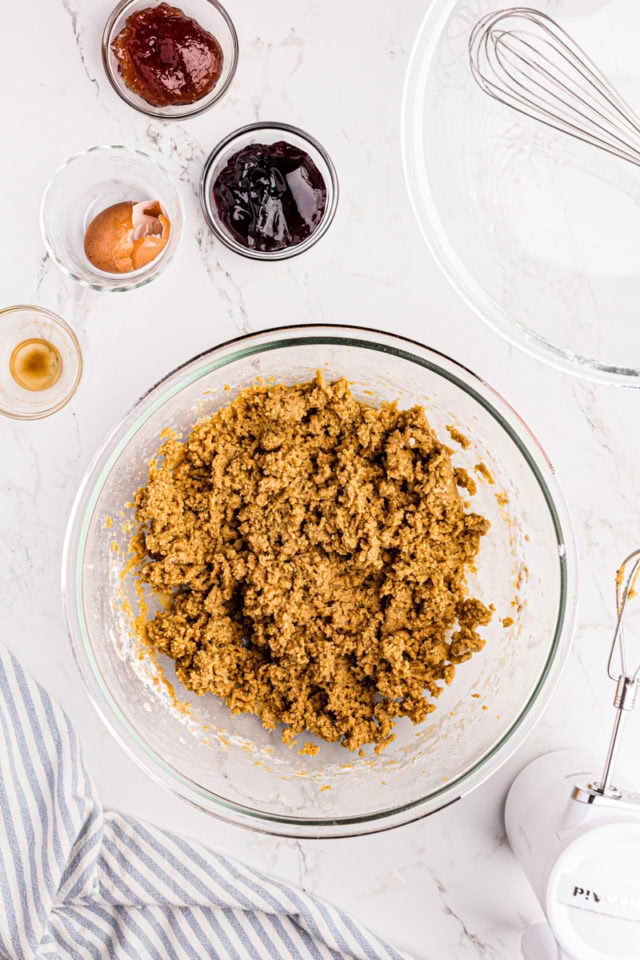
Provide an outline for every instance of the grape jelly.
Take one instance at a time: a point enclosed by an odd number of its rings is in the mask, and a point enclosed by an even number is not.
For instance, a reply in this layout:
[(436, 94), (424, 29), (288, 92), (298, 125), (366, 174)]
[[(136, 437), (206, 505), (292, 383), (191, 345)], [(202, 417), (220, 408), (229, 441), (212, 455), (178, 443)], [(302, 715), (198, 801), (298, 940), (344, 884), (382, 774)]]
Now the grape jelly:
[(311, 157), (304, 151), (284, 141), (271, 144), (252, 144), (242, 149), (230, 158), (213, 183), (213, 198), (221, 223), (237, 242), (250, 249), (267, 252), (282, 250), (302, 243), (319, 227), (326, 207), (327, 191), (324, 179)]

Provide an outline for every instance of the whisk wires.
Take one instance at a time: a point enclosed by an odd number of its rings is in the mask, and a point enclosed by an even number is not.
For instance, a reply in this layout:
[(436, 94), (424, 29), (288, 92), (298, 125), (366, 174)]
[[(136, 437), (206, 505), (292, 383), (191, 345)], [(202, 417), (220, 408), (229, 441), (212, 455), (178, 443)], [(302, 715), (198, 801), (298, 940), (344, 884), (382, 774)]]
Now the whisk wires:
[(517, 7), (488, 14), (476, 24), (469, 38), (469, 57), (472, 74), (481, 88), (496, 100), (559, 131), (586, 142), (628, 161), (640, 165), (640, 119), (580, 47), (552, 18), (531, 8)]

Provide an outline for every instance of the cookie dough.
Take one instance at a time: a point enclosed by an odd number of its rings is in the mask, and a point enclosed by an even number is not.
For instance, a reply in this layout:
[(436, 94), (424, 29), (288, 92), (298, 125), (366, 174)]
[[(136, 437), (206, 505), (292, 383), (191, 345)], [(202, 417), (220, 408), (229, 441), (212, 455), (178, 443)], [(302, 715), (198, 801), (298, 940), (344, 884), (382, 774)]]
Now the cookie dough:
[(485, 645), (476, 628), (489, 622), (492, 612), (480, 601), (467, 596), (465, 573), (474, 562), (489, 521), (463, 507), (449, 453), (431, 428), (421, 407), (401, 411), (389, 403), (377, 408), (355, 399), (345, 378), (329, 384), (319, 373), (313, 381), (294, 385), (259, 385), (244, 391), (208, 419), (197, 423), (187, 438), (168, 437), (150, 465), (148, 480), (135, 496), (137, 577), (163, 599), (162, 608), (144, 626), (144, 642), (175, 661), (177, 676), (191, 692), (221, 696), (233, 712), (254, 712), (269, 730), (282, 723), (285, 743), (306, 731), (354, 750), (371, 743), (380, 748), (393, 739), (394, 720), (404, 716), (419, 724), (433, 710), (442, 686), (452, 681), (456, 667)]

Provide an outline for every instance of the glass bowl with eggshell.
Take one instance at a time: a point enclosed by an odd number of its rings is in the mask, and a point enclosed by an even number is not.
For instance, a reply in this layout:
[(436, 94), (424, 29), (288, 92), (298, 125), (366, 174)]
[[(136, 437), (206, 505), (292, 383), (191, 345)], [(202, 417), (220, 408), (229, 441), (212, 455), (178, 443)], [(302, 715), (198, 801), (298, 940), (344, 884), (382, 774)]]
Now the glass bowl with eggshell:
[[(107, 437), (81, 483), (68, 525), (63, 556), (63, 597), (72, 646), (87, 692), (108, 728), (134, 759), (159, 783), (216, 817), (260, 831), (299, 837), (347, 836), (380, 831), (424, 817), (458, 800), (493, 774), (528, 734), (553, 690), (569, 648), (575, 611), (576, 565), (570, 521), (552, 468), (532, 433), (504, 399), (479, 378), (449, 358), (413, 341), (365, 328), (313, 325), (274, 329), (227, 342), (183, 364), (145, 394)], [(485, 516), (491, 524), (467, 580), (469, 594), (494, 607), (492, 621), (483, 631), (485, 647), (459, 666), (450, 685), (443, 685), (434, 710), (419, 726), (404, 718), (395, 723), (395, 740), (379, 752), (368, 746), (360, 753), (304, 733), (285, 745), (281, 728), (267, 730), (253, 713), (232, 713), (218, 697), (192, 695), (177, 679), (173, 662), (141, 645), (135, 619), (152, 616), (158, 602), (140, 590), (129, 553), (134, 518), (132, 500), (167, 429), (185, 437), (196, 422), (214, 413), (255, 382), (299, 383), (311, 380), (320, 368), (327, 380), (347, 377), (355, 397), (371, 405), (394, 400), (400, 408), (421, 405), (438, 436), (451, 448), (453, 464), (476, 479), (476, 492), (468, 495), (470, 509)]]
[(69, 159), (54, 174), (43, 194), (40, 213), (41, 232), (48, 252), (59, 268), (81, 284), (100, 291), (120, 292), (140, 287), (152, 281), (168, 266), (179, 244), (184, 218), (182, 202), (176, 184), (164, 168), (147, 153), (124, 146), (94, 146)]

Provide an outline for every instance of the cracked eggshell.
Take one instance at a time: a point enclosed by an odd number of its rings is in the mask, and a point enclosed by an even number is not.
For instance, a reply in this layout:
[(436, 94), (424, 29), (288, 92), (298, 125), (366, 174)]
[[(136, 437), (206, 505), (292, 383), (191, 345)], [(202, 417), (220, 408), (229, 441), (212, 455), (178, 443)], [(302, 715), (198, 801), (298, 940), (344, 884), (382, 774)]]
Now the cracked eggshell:
[(100, 212), (88, 225), (84, 239), (84, 248), (87, 259), (98, 269), (111, 274), (125, 273), (145, 267), (158, 256), (167, 244), (170, 232), (170, 223), (165, 210), (158, 201), (124, 201), (113, 205)]

